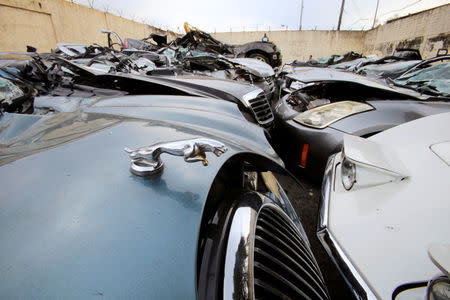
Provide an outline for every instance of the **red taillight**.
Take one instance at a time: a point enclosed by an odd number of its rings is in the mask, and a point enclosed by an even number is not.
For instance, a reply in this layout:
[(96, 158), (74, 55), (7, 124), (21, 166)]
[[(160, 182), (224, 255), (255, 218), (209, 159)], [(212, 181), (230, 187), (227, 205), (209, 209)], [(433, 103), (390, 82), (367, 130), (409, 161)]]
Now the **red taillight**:
[(128, 49), (128, 38), (126, 38), (124, 39), (124, 43), (123, 47), (124, 49)]
[(301, 157), (300, 166), (304, 168), (305, 167), (306, 167), (308, 151), (309, 149), (309, 144), (303, 144), (303, 148), (302, 150)]

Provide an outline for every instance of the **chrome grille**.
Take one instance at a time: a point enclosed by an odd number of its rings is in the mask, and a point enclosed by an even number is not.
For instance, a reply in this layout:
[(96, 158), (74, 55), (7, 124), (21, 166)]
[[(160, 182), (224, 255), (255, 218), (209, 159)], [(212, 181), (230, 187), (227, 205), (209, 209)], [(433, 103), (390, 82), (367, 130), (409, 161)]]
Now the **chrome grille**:
[(274, 118), (271, 108), (264, 93), (265, 92), (262, 92), (258, 94), (256, 98), (250, 99), (248, 101), (257, 121), (259, 124), (268, 126), (269, 125), (273, 122)]
[(266, 95), (270, 93), (273, 93), (275, 90), (275, 81), (273, 77), (266, 77), (265, 80), (267, 84), (268, 84), (266, 90), (265, 88)]
[(254, 279), (255, 299), (270, 299), (274, 298), (287, 299), (328, 299), (328, 294), (326, 290), (325, 285), (317, 264), (308, 246), (297, 228), (283, 212), (271, 206), (264, 206), (260, 212), (256, 223), (254, 253)]

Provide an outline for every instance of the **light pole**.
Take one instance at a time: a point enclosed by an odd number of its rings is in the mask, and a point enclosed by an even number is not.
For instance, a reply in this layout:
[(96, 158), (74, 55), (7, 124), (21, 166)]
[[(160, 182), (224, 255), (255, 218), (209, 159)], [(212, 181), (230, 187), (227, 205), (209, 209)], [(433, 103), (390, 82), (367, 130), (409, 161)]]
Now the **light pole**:
[(344, 10), (345, 0), (342, 0), (342, 4), (341, 6), (339, 18), (337, 28), (338, 32), (340, 29), (341, 23), (343, 11)]
[(299, 30), (302, 30), (302, 23), (303, 7), (304, 7), (303, 4), (303, 0), (301, 2), (301, 6), (300, 19)]
[(372, 28), (373, 29), (375, 25), (377, 13), (379, 5), (379, 0), (377, 0), (377, 2), (374, 18)]

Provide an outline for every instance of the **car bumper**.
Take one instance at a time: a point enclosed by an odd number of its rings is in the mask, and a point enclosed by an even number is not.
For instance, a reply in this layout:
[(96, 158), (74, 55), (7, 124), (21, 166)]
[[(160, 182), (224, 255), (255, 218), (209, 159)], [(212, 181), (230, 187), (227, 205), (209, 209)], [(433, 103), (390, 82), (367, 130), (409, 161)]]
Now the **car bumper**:
[(328, 229), (329, 204), (331, 199), (331, 192), (335, 183), (335, 172), (336, 168), (339, 163), (337, 157), (340, 153), (330, 156), (326, 166), (321, 189), (321, 199), (319, 207), (319, 213), (317, 231), (317, 235), (322, 245), (336, 266), (353, 293), (357, 299), (378, 299), (364, 280), (331, 233)]

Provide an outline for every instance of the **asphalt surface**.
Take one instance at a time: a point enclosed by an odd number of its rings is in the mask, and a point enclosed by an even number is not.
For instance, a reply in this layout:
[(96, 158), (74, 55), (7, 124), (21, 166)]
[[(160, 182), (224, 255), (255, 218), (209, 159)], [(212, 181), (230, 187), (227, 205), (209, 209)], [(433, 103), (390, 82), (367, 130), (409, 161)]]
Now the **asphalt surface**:
[(316, 230), (320, 196), (320, 184), (311, 182), (299, 175), (295, 176), (299, 182), (296, 182), (290, 178), (286, 177), (278, 178), (284, 188), (293, 206), (302, 222), (304, 229), (308, 236), (312, 249), (323, 275), (330, 295), (332, 299), (355, 299), (350, 290), (320, 243), (316, 235)]

